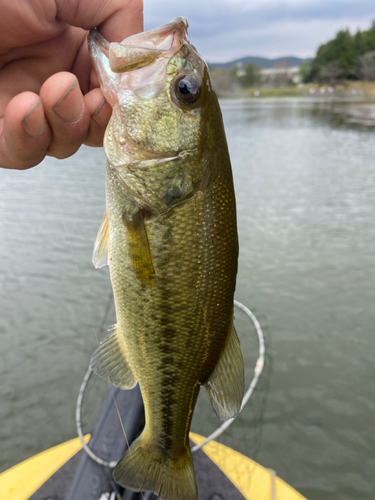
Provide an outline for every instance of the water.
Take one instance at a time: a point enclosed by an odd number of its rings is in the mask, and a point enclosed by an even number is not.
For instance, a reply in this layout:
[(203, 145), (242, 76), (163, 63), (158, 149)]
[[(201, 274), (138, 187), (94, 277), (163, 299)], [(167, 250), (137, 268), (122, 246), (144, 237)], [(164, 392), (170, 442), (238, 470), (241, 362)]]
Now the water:
[[(353, 107), (312, 100), (222, 101), (236, 187), (241, 251), (236, 298), (254, 310), (265, 328), (268, 352), (265, 373), (253, 401), (221, 440), (275, 471), (310, 500), (373, 500), (375, 488), (375, 439), (374, 435), (375, 393), (374, 361), (375, 355), (374, 319), (375, 239), (375, 131), (367, 108)], [(94, 348), (114, 320), (107, 267), (96, 271), (91, 264), (93, 242), (104, 211), (104, 157), (101, 150), (83, 148), (74, 157), (63, 162), (49, 158), (42, 165), (25, 172), (0, 170), (0, 381), (0, 472), (49, 447), (76, 436), (74, 415), (77, 392)], [(87, 394), (84, 426), (89, 430), (109, 386), (95, 379)], [(247, 377), (250, 381), (257, 348), (255, 333), (245, 334), (246, 320), (237, 312), (237, 321), (245, 353)], [(207, 435), (218, 423), (203, 393), (194, 418), (193, 430)]]

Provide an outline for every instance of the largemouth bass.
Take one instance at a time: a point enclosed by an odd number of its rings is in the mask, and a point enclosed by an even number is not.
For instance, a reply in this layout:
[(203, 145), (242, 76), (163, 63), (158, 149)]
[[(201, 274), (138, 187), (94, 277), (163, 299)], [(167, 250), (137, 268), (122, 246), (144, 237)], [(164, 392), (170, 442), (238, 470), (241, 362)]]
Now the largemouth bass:
[(112, 333), (94, 353), (91, 362), (93, 371), (119, 388), (129, 389), (139, 383), (145, 407), (145, 429), (114, 469), (114, 478), (120, 484), (134, 491), (151, 490), (166, 500), (196, 500), (197, 492), (189, 443), (189, 428), (200, 387), (204, 385), (215, 411), (221, 420), (229, 419), (239, 412), (244, 390), (244, 373), (239, 341), (233, 325), (233, 299), (237, 269), (238, 247), (235, 200), (230, 162), (220, 108), (212, 86), (207, 65), (187, 39), (188, 21), (184, 18), (178, 18), (154, 30), (132, 36), (119, 43), (109, 43), (95, 29), (90, 32), (88, 44), (103, 93), (114, 110), (103, 141), (108, 161), (106, 183), (106, 212), (96, 240), (93, 261), (97, 268), (108, 263), (115, 300), (117, 323)]

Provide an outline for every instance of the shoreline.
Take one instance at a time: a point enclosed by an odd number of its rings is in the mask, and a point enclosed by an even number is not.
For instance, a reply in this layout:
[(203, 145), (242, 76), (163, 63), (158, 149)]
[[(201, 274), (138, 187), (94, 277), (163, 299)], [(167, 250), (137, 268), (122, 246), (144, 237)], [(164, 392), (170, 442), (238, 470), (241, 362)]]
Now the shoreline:
[(230, 99), (234, 98), (239, 99), (247, 98), (252, 99), (267, 98), (305, 98), (330, 100), (334, 101), (355, 102), (369, 103), (370, 104), (375, 102), (375, 82), (350, 81), (346, 81), (341, 84), (333, 86), (327, 85), (321, 85), (314, 83), (295, 86), (277, 87), (255, 87), (232, 90), (233, 91), (216, 91), (220, 99)]

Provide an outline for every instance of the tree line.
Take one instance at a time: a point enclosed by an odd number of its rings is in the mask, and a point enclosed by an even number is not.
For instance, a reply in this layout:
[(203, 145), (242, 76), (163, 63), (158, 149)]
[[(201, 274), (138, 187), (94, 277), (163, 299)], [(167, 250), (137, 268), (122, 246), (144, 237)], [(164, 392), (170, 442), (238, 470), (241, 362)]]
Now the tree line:
[(373, 21), (371, 26), (368, 30), (362, 31), (358, 30), (353, 36), (348, 29), (338, 31), (335, 38), (320, 46), (314, 59), (310, 62), (302, 64), (301, 73), (304, 82), (336, 83), (341, 80), (375, 80), (375, 21)]

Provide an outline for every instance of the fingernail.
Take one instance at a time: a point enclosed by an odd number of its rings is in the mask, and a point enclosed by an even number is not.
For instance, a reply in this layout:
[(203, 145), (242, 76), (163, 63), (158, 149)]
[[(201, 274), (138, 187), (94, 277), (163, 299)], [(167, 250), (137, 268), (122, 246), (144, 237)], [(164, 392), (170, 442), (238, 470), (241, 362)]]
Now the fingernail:
[(69, 87), (61, 98), (57, 102), (53, 107), (54, 112), (63, 120), (69, 122), (76, 122), (81, 116), (84, 110), (84, 103), (80, 89), (78, 85), (78, 80), (75, 80)]
[(23, 127), (27, 134), (32, 137), (36, 137), (42, 135), (46, 128), (47, 122), (44, 116), (44, 112), (38, 112), (41, 106), (42, 106), (41, 99), (40, 98), (28, 112), (23, 119), (22, 122)]
[(107, 102), (108, 101), (104, 98), (99, 105), (91, 117), (94, 122), (99, 126), (101, 126), (99, 122), (96, 119), (96, 118), (102, 109), (103, 107)]

